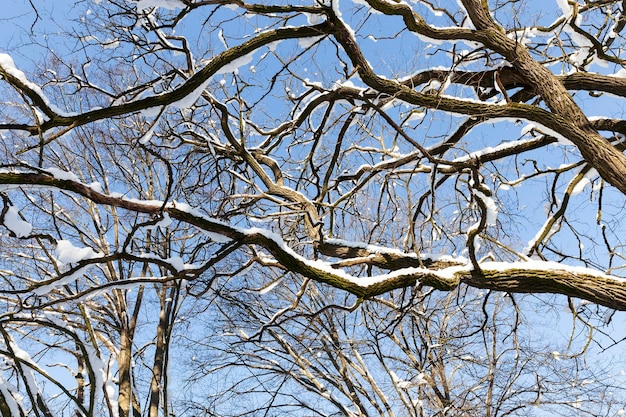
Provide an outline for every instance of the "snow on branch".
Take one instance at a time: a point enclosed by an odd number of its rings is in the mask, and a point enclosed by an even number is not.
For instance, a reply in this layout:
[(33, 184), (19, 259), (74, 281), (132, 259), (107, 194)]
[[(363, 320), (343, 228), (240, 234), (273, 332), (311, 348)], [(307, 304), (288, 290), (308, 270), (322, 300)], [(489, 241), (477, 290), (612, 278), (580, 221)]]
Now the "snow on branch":
[[(460, 258), (456, 259), (450, 258), (447, 266), (440, 269), (433, 269), (426, 267), (412, 267), (400, 268), (389, 273), (372, 276), (354, 276), (340, 269), (334, 268), (330, 262), (308, 259), (300, 255), (287, 245), (281, 236), (268, 230), (257, 228), (242, 228), (205, 215), (186, 204), (174, 202), (165, 204), (161, 202), (133, 200), (101, 193), (86, 185), (72, 180), (58, 178), (41, 173), (1, 172), (0, 184), (36, 186), (73, 192), (98, 204), (108, 205), (136, 212), (156, 215), (165, 212), (173, 219), (187, 223), (205, 231), (223, 236), (244, 245), (253, 245), (261, 247), (268, 252), (286, 269), (301, 276), (341, 289), (362, 298), (373, 297), (395, 289), (419, 285), (428, 286), (447, 291), (455, 288), (461, 283), (475, 287), (510, 292), (531, 293), (555, 293), (579, 298), (620, 310), (626, 310), (626, 280), (587, 268), (573, 267), (551, 262), (537, 261), (515, 262), (482, 262), (479, 269), (475, 269), (472, 264)], [(398, 254), (393, 250), (334, 239), (327, 243), (336, 247), (343, 246), (348, 252), (351, 248), (371, 254)]]
[(67, 117), (71, 117), (72, 115), (64, 112), (52, 104), (39, 85), (29, 80), (23, 72), (17, 68), (11, 56), (4, 53), (0, 53), (0, 77), (4, 79), (31, 99), (34, 104), (50, 119), (60, 116)]
[(251, 54), (262, 47), (284, 39), (298, 39), (316, 37), (329, 32), (331, 26), (327, 21), (313, 26), (293, 27), (280, 28), (263, 32), (239, 45), (233, 47), (219, 54), (212, 59), (200, 70), (183, 83), (167, 92), (104, 108), (96, 108), (80, 114), (72, 114), (64, 113), (52, 106), (39, 87), (26, 79), (22, 72), (16, 69), (11, 57), (5, 54), (0, 54), (0, 75), (16, 88), (26, 94), (48, 116), (48, 120), (42, 121), (39, 126), (24, 126), (23, 129), (28, 131), (32, 134), (39, 132), (45, 132), (56, 127), (67, 126), (78, 126), (104, 119), (170, 105), (177, 107), (186, 106), (193, 104), (190, 98), (198, 98), (209, 79), (224, 70), (232, 71), (234, 63), (243, 63), (242, 59)]

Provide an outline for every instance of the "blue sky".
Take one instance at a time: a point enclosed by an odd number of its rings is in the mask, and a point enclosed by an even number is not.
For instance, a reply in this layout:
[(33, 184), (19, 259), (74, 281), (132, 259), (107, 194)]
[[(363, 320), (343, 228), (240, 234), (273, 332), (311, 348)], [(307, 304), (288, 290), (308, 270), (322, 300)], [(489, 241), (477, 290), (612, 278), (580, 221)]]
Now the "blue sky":
[[(50, 42), (49, 46), (55, 49), (72, 49), (72, 44), (56, 43), (61, 39), (54, 36), (59, 29), (54, 22), (58, 22), (60, 26), (66, 27), (67, 17), (73, 15), (71, 10), (75, 1), (42, 1), (38, 12), (42, 14), (42, 20), (38, 19), (28, 0), (16, 0), (12, 9), (4, 13), (0, 19), (0, 51), (11, 54), (20, 68), (27, 72), (30, 66), (45, 60), (46, 49), (40, 46)], [(393, 40), (380, 40), (374, 42), (365, 38), (363, 44), (368, 58), (377, 69), (387, 76), (394, 76), (400, 73), (405, 75), (413, 71), (417, 65), (424, 68), (442, 63), (449, 64), (443, 57), (432, 58), (413, 49), (416, 44), (410, 43), (410, 48), (394, 48)], [(528, 227), (527, 218), (523, 223), (526, 227), (515, 231), (520, 238), (522, 245), (533, 236), (543, 220), (543, 188), (539, 192), (530, 181), (529, 184), (509, 192), (517, 194), (524, 207), (520, 207), (520, 212), (530, 219), (532, 227)], [(500, 123), (487, 123), (468, 135), (470, 150), (479, 149), (484, 146), (495, 146), (505, 140), (514, 140), (518, 137), (523, 126), (502, 122)], [(426, 119), (426, 132), (434, 137), (439, 131), (443, 131), (461, 119), (446, 116), (439, 119)], [(576, 215), (579, 220), (594, 218), (595, 212), (587, 194), (580, 194), (572, 207), (578, 207)], [(592, 101), (594, 115), (618, 113), (611, 98), (606, 97), (598, 108), (597, 101)], [(393, 28), (378, 26), (378, 17), (374, 16), (367, 23), (369, 32), (378, 38), (385, 28), (388, 36), (394, 35)], [(315, 71), (324, 65), (317, 63), (320, 67), (311, 66), (306, 69), (314, 82), (319, 74)], [(615, 332), (625, 330), (619, 326), (624, 322), (616, 317), (614, 322)], [(537, 156), (549, 161), (549, 150), (542, 149)], [(569, 316), (564, 315), (563, 323), (564, 335), (569, 328)], [(338, 74), (333, 72), (323, 81), (329, 85)], [(221, 50), (222, 46), (215, 38), (217, 32), (211, 34), (216, 45), (215, 50)], [(202, 38), (196, 34), (196, 41), (208, 42), (208, 38)], [(262, 54), (259, 50), (255, 56), (255, 65)], [(242, 68), (241, 72), (250, 72), (250, 67)], [(287, 42), (280, 47), (295, 47)], [(624, 197), (613, 194), (610, 198), (618, 199)], [(326, 53), (333, 54), (332, 48), (328, 47)], [(614, 207), (615, 215), (619, 215), (618, 207)], [(84, 9), (88, 3), (83, 3), (79, 6)], [(346, 2), (341, 4), (349, 6), (353, 3)], [(232, 77), (224, 76), (229, 83)], [(565, 240), (564, 245), (571, 244)], [(359, 19), (355, 19), (355, 27)], [(303, 67), (309, 64), (303, 63)], [(610, 206), (605, 210), (611, 210)]]

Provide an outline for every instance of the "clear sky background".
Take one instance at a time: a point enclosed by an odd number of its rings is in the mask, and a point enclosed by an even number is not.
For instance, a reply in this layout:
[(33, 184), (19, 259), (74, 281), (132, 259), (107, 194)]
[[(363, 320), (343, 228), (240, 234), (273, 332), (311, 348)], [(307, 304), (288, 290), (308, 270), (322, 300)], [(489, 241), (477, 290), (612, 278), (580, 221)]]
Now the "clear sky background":
[[(13, 57), (18, 67), (28, 73), (29, 68), (44, 61), (46, 50), (40, 45), (45, 45), (49, 38), (59, 31), (61, 27), (67, 28), (70, 15), (79, 18), (72, 11), (76, 0), (49, 0), (36, 2), (37, 10), (36, 12), (28, 0), (12, 0), (10, 7), (5, 5), (0, 12), (0, 52), (8, 53)], [(536, 217), (537, 224), (533, 224), (524, 231), (519, 231), (521, 239), (530, 239), (544, 220), (541, 196), (536, 190), (529, 190), (525, 185), (516, 190), (520, 195), (520, 200), (528, 199), (528, 218)], [(523, 126), (495, 124), (486, 124), (474, 133), (478, 136), (482, 135), (484, 142), (494, 146), (503, 140), (514, 139)], [(622, 111), (622, 106), (607, 96), (603, 106), (594, 108), (591, 115), (616, 115)], [(607, 330), (618, 339), (625, 336), (626, 328), (624, 320), (626, 313), (619, 313), (613, 317), (612, 323)], [(395, 49), (387, 49), (388, 56), (380, 55), (378, 63), (404, 60), (408, 65), (410, 57), (400, 56)], [(562, 333), (567, 334), (571, 328), (570, 316), (562, 314)], [(612, 350), (615, 355), (626, 358), (626, 352), (622, 344)], [(57, 38), (48, 45), (51, 49), (67, 47), (71, 49), (73, 45), (61, 45), (54, 43), (61, 38)], [(580, 195), (581, 207), (589, 207), (582, 204), (587, 195)], [(597, 340), (607, 340), (601, 335), (596, 333)], [(590, 210), (587, 214), (592, 219), (596, 214)], [(559, 302), (566, 306), (564, 298), (560, 297)], [(624, 196), (613, 194), (614, 198), (624, 198)], [(538, 217), (531, 214), (540, 211)], [(368, 43), (363, 41), (363, 46), (367, 47)], [(597, 106), (598, 101), (594, 101), (592, 105)], [(84, 9), (84, 1), (79, 8)], [(377, 52), (385, 49), (377, 47)], [(54, 22), (59, 22), (56, 27)], [(94, 0), (84, 0), (89, 2)], [(375, 22), (375, 17), (371, 20)], [(572, 208), (577, 206), (572, 204)]]

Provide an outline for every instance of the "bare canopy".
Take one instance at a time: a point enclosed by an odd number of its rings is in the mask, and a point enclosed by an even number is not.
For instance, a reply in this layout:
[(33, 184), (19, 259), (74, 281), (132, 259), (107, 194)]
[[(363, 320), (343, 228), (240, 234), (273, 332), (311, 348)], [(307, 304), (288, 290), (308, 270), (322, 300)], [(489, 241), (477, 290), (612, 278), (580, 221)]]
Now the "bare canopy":
[[(228, 244), (267, 251), (274, 261), (257, 257), (258, 264), (282, 268), (366, 298), (397, 288), (420, 284), (448, 290), (462, 284), (511, 292), (553, 292), (581, 298), (617, 309), (626, 309), (623, 280), (610, 272), (621, 267), (620, 229), (607, 235), (606, 222), (596, 221), (599, 232), (590, 239), (595, 246), (606, 246), (606, 253), (589, 259), (585, 254), (550, 249), (567, 219), (569, 200), (576, 185), (593, 177), (592, 200), (608, 186), (620, 206), (626, 189), (626, 161), (621, 140), (625, 128), (623, 120), (588, 116), (574, 95), (586, 92), (601, 98), (605, 92), (622, 97), (624, 79), (595, 71), (597, 65), (620, 67), (622, 17), (593, 33), (580, 22), (582, 17), (602, 15), (601, 6), (568, 4), (549, 26), (523, 25), (519, 16), (502, 23), (486, 3), (466, 0), (457, 11), (425, 5), (427, 12), (405, 3), (371, 0), (352, 16), (364, 30), (353, 30), (335, 4), (304, 6), (216, 2), (170, 2), (168, 11), (145, 4), (119, 3), (119, 15), (111, 14), (111, 46), (92, 35), (79, 38), (87, 52), (99, 47), (132, 51), (133, 58), (155, 63), (126, 77), (135, 81), (126, 89), (111, 65), (122, 65), (129, 60), (112, 52), (108, 58), (88, 58), (103, 67), (104, 75), (65, 61), (38, 83), (24, 74), (8, 55), (3, 55), (0, 75), (16, 96), (15, 109), (5, 111), (1, 128), (10, 135), (31, 137), (12, 154), (7, 152), (1, 182), (13, 190), (36, 185), (92, 204), (114, 206), (147, 219), (169, 215), (200, 230), (220, 235)], [(85, 185), (80, 177), (60, 177), (48, 169), (47, 149), (86, 126), (133, 120), (123, 145), (150, 148), (167, 168), (167, 192), (158, 195), (159, 203), (140, 203), (141, 195), (120, 195)], [(184, 37), (174, 34), (174, 27), (225, 4), (231, 11), (268, 20), (256, 33), (226, 40), (220, 32), (222, 47), (196, 53)], [(376, 55), (377, 47), (362, 42), (369, 29), (363, 14), (395, 16), (405, 25), (390, 38), (416, 34), (412, 52), (427, 48), (404, 75), (379, 72), (364, 55)], [(504, 189), (543, 176), (548, 214), (529, 245), (519, 246), (526, 234), (503, 233), (516, 222), (515, 198), (524, 201), (526, 190), (511, 199)], [(505, 119), (527, 124), (520, 138), (504, 135), (482, 145), (475, 134), (481, 126)], [(562, 155), (548, 166), (537, 155), (558, 139), (576, 146), (558, 145)], [(539, 260), (574, 261), (573, 265), (609, 265), (588, 271), (535, 261), (522, 265), (531, 256)], [(317, 54), (325, 62), (316, 72), (307, 71), (304, 62)], [(80, 158), (57, 167), (72, 173), (82, 168)], [(433, 120), (454, 114), (448, 128), (432, 127)], [(176, 209), (173, 199), (183, 191), (189, 210)], [(262, 232), (247, 225), (253, 218), (266, 219)], [(203, 178), (183, 178), (195, 163)], [(287, 41), (297, 40), (303, 51), (286, 50)], [(196, 196), (209, 193), (216, 195), (209, 206)], [(70, 89), (87, 98), (77, 102), (66, 95)], [(574, 227), (566, 239), (585, 240)], [(378, 205), (377, 213), (369, 214), (359, 209)], [(123, 180), (113, 187), (116, 192), (126, 189)], [(101, 181), (95, 174), (85, 173), (85, 179)], [(32, 153), (33, 163), (17, 160)], [(498, 269), (481, 260), (486, 254)], [(464, 42), (474, 50), (456, 50)], [(297, 16), (307, 16), (309, 24), (298, 21)], [(553, 34), (562, 35), (558, 49)], [(508, 272), (502, 262), (513, 261)], [(401, 182), (403, 191), (390, 190)], [(32, 237), (40, 234), (35, 222)], [(561, 72), (550, 70), (557, 62)]]
[[(5, 24), (14, 34), (0, 48), (1, 225), (0, 295), (2, 302), (0, 356), (12, 359), (10, 385), (0, 381), (0, 415), (49, 415), (59, 408), (90, 417), (105, 407), (111, 416), (168, 415), (170, 339), (185, 307), (200, 315), (213, 308), (228, 316), (218, 297), (266, 324), (256, 336), (263, 354), (240, 353), (261, 369), (280, 367), (266, 358), (283, 355), (298, 370), (291, 376), (351, 417), (348, 406), (327, 394), (313, 366), (278, 331), (282, 317), (295, 312), (312, 319), (327, 315), (341, 332), (316, 322), (302, 332), (315, 328), (340, 345), (339, 334), (351, 332), (329, 310), (353, 311), (363, 304), (362, 321), (384, 315), (372, 305), (380, 302), (392, 315), (402, 310), (413, 320), (411, 334), (427, 346), (438, 345), (420, 331), (448, 328), (394, 299), (399, 292), (428, 303), (433, 292), (446, 299), (433, 315), (446, 315), (454, 294), (475, 289), (485, 301), (481, 308), (472, 297), (473, 312), (492, 306), (500, 324), (500, 305), (483, 294), (554, 294), (574, 312), (576, 302), (626, 311), (626, 174), (624, 102), (626, 90), (624, 5), (619, 1), (582, 2), (558, 0), (553, 7), (539, 8), (527, 1), (440, 1), (348, 0), (252, 3), (240, 0), (101, 0), (54, 3), (34, 0)], [(71, 390), (38, 361), (55, 351), (74, 359), (66, 377), (77, 383)], [(448, 364), (430, 356), (418, 361), (391, 325), (378, 331), (415, 364), (437, 363), (438, 372), (447, 373)], [(32, 373), (50, 382), (71, 407), (43, 399)], [(270, 297), (274, 310), (246, 304), (247, 297)], [(460, 333), (473, 322), (460, 312), (452, 328)], [(530, 390), (538, 405), (543, 385), (537, 375)], [(441, 411), (452, 404), (445, 391), (435, 391)], [(358, 397), (368, 390), (348, 386), (346, 398)], [(134, 385), (148, 386), (145, 400), (136, 395)], [(341, 360), (353, 360), (359, 347), (351, 346)], [(226, 289), (235, 283), (243, 289), (232, 298)], [(387, 401), (381, 389), (371, 404)], [(397, 389), (398, 375), (385, 368)], [(330, 344), (321, 351), (334, 361)], [(387, 366), (379, 354), (375, 367)], [(277, 345), (261, 344), (266, 335)], [(374, 384), (365, 370), (360, 377)]]

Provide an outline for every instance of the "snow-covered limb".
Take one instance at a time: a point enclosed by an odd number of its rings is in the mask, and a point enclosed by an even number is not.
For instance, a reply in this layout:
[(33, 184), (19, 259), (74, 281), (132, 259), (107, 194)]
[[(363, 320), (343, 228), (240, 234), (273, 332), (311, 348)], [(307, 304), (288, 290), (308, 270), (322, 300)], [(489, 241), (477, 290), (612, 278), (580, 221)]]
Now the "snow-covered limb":
[(539, 247), (550, 238), (550, 236), (558, 232), (560, 228), (569, 201), (572, 196), (576, 194), (577, 189), (582, 180), (591, 173), (593, 175), (595, 170), (586, 165), (571, 179), (564, 193), (561, 201), (557, 210), (548, 217), (541, 228), (537, 232), (533, 239), (529, 241), (527, 246), (524, 251), (527, 256), (531, 256), (538, 251)]
[[(173, 219), (184, 222), (206, 231), (224, 236), (241, 245), (256, 245), (268, 252), (286, 269), (301, 276), (344, 290), (362, 298), (368, 298), (396, 289), (419, 285), (428, 286), (448, 291), (462, 284), (499, 291), (526, 293), (555, 293), (584, 299), (620, 310), (626, 310), (626, 280), (590, 269), (570, 267), (556, 263), (535, 261), (506, 263), (482, 262), (479, 269), (475, 270), (465, 259), (443, 258), (429, 263), (411, 254), (404, 256), (396, 251), (358, 243), (338, 240), (329, 240), (327, 249), (337, 256), (368, 254), (375, 258), (378, 254), (383, 258), (396, 255), (396, 270), (386, 274), (371, 276), (354, 276), (340, 269), (333, 268), (330, 262), (306, 259), (290, 248), (280, 236), (268, 230), (256, 228), (243, 228), (209, 217), (183, 203), (162, 203), (151, 201), (129, 200), (122, 197), (103, 194), (84, 184), (39, 173), (0, 172), (0, 184), (14, 184), (35, 185), (74, 192), (98, 204), (104, 204), (136, 212), (157, 215), (164, 211)], [(400, 267), (402, 263), (406, 264), (410, 258), (423, 267)]]
[(29, 223), (21, 219), (19, 215), (19, 211), (13, 206), (8, 206), (3, 218), (2, 219), (2, 224), (16, 236), (19, 237), (25, 237), (30, 235), (33, 226)]
[[(49, 120), (60, 116), (65, 117), (71, 117), (71, 114), (63, 112), (52, 104), (39, 85), (29, 80), (23, 72), (16, 67), (14, 61), (8, 54), (0, 53), (0, 79), (4, 79), (29, 98), (45, 115)], [(43, 122), (43, 119), (38, 122)]]
[(96, 121), (133, 113), (169, 105), (179, 106), (188, 104), (190, 96), (198, 97), (202, 86), (206, 84), (211, 77), (234, 62), (264, 46), (283, 39), (297, 39), (318, 36), (329, 31), (329, 22), (325, 22), (312, 26), (280, 28), (263, 32), (241, 44), (219, 54), (211, 60), (200, 70), (182, 84), (167, 92), (104, 108), (96, 108), (80, 114), (63, 113), (50, 104), (48, 99), (40, 92), (40, 88), (26, 79), (21, 71), (16, 69), (10, 56), (4, 54), (0, 55), (0, 75), (14, 87), (28, 96), (46, 115), (48, 119), (35, 124), (17, 126), (13, 124), (9, 127), (25, 130), (32, 134), (44, 132), (57, 127), (66, 126), (79, 126)]
[[(171, 273), (166, 276), (138, 276), (116, 281), (110, 281), (100, 284), (92, 284), (85, 289), (69, 295), (63, 295), (61, 302), (89, 300), (103, 293), (116, 289), (130, 289), (139, 287), (146, 284), (155, 283), (166, 283), (184, 278), (191, 279), (199, 275), (212, 265), (222, 259), (221, 253), (207, 260), (201, 265), (186, 264), (178, 257), (164, 259), (154, 254), (142, 254), (116, 253), (109, 255), (95, 254), (91, 248), (83, 248), (78, 251), (89, 252), (93, 255), (81, 260), (77, 265), (56, 277), (33, 283), (29, 290), (20, 290), (13, 292), (16, 294), (31, 293), (39, 297), (48, 296), (48, 304), (54, 304), (58, 302), (51, 294), (53, 290), (76, 281), (86, 274), (89, 268), (96, 264), (103, 264), (117, 260), (136, 261), (142, 261), (157, 265)], [(36, 308), (40, 308), (42, 304), (38, 303)]]
[(415, 12), (407, 2), (392, 2), (384, 0), (368, 0), (367, 3), (373, 8), (384, 14), (402, 16), (408, 29), (426, 41), (432, 41), (437, 44), (440, 41), (451, 41), (466, 40), (476, 42), (478, 41), (474, 35), (472, 29), (455, 27), (437, 28), (429, 25), (424, 18)]

